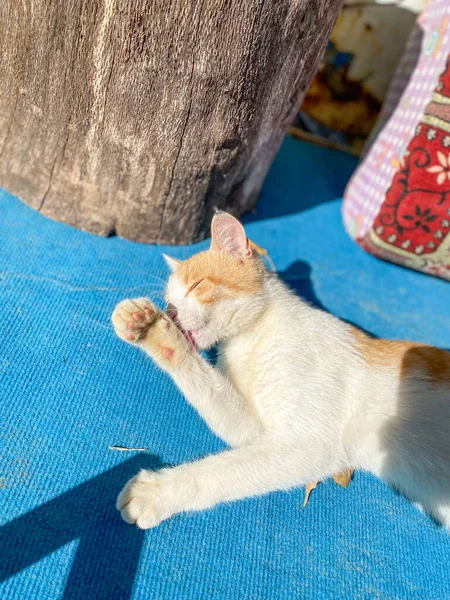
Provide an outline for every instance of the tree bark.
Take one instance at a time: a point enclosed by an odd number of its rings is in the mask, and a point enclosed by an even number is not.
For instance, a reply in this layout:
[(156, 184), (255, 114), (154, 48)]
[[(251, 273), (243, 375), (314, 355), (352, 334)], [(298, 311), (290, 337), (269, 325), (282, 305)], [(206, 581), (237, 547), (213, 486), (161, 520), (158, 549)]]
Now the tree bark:
[(132, 240), (173, 244), (194, 242), (206, 236), (214, 206), (240, 215), (254, 206), (264, 177), (316, 69), (339, 9), (340, 0), (64, 0), (1, 0), (0, 13), (0, 185), (47, 216), (101, 235), (117, 234)]

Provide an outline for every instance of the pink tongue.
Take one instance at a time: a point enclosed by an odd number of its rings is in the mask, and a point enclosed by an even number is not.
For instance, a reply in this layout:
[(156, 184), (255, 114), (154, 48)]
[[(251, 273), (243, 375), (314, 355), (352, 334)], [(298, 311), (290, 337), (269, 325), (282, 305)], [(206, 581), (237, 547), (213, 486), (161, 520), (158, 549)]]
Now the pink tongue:
[(190, 345), (194, 351), (198, 351), (198, 348), (195, 340), (193, 336), (191, 331), (187, 331), (182, 328), (178, 320), (177, 319), (177, 313), (173, 313), (168, 314), (169, 318), (174, 322), (177, 327), (187, 340)]
[(188, 341), (191, 346), (193, 350), (198, 351), (198, 348), (195, 340), (191, 332), (189, 331), (185, 331), (181, 329), (180, 329)]

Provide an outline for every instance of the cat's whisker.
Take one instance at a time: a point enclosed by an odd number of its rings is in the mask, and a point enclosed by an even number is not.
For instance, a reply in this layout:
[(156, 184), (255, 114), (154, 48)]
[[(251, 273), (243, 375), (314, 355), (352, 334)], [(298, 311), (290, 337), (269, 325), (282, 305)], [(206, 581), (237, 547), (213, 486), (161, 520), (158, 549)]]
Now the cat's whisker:
[[(186, 321), (185, 321), (182, 323), (183, 329), (188, 330), (189, 330), (200, 328), (198, 326), (198, 323), (194, 321), (188, 321), (190, 320)], [(196, 326), (197, 324), (197, 328)]]
[(166, 287), (167, 285), (167, 280), (165, 280), (153, 274), (149, 274), (148, 277), (152, 277), (151, 278), (156, 280)]
[(159, 284), (154, 283), (150, 283), (147, 287), (147, 289), (156, 290), (157, 290), (161, 292), (165, 292), (166, 288), (163, 286)]

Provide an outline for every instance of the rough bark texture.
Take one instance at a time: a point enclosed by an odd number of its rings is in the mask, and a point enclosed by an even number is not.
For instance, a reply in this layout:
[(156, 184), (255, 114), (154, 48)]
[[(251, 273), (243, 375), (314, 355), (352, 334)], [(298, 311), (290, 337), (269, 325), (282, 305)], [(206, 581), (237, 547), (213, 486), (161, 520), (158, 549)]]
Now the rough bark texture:
[(57, 0), (1, 0), (0, 15), (0, 184), (47, 216), (101, 235), (116, 233), (132, 240), (166, 243), (188, 243), (205, 237), (214, 205), (239, 215), (254, 205), (264, 177), (317, 66), (340, 5), (340, 0), (243, 0)]

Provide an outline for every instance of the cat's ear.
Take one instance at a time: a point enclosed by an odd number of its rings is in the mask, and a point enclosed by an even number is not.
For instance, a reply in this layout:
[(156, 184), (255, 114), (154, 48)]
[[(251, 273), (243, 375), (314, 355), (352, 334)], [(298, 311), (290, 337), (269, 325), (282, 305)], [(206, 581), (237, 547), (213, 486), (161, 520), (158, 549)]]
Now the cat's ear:
[(248, 257), (252, 255), (251, 246), (244, 229), (240, 222), (231, 215), (225, 212), (217, 212), (213, 218), (211, 226), (211, 235), (212, 239), (211, 243), (210, 250), (215, 251), (224, 251), (244, 257)]
[(171, 272), (174, 272), (178, 267), (181, 263), (182, 261), (179, 260), (169, 256), (165, 254), (162, 254), (163, 257)]

